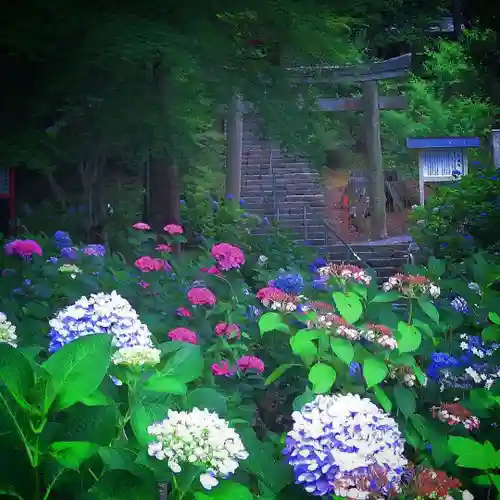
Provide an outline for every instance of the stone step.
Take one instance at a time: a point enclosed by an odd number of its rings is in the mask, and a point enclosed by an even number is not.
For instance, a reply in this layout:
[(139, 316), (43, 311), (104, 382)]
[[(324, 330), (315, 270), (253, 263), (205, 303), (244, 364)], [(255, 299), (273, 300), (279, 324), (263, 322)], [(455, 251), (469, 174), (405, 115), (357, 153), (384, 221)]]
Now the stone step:
[[(312, 182), (317, 180), (321, 180), (321, 176), (317, 172), (313, 171), (304, 171), (293, 174), (293, 179), (295, 183), (300, 182)], [(259, 173), (250, 172), (246, 173), (242, 176), (247, 182), (252, 181), (269, 180), (272, 182), (273, 177), (272, 173), (259, 174)], [(284, 177), (276, 175), (275, 177), (276, 183), (284, 183), (289, 182)]]

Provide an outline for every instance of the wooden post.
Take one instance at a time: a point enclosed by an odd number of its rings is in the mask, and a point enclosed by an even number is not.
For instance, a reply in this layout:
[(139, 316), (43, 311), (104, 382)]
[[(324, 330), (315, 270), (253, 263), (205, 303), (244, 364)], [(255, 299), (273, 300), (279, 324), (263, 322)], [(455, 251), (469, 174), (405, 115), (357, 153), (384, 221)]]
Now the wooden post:
[(235, 93), (232, 98), (228, 108), (227, 121), (227, 144), (226, 167), (226, 196), (231, 195), (234, 202), (239, 202), (241, 190), (241, 176), (242, 144), (243, 126), (242, 103), (240, 97)]
[(500, 129), (493, 129), (492, 132), (491, 138), (492, 148), (493, 160), (495, 168), (500, 169)]
[(369, 177), (371, 181), (370, 185), (371, 205), (371, 237), (377, 239), (383, 239), (387, 237), (386, 216), (385, 180), (383, 167), (381, 143), (380, 132), (380, 118), (378, 89), (376, 81), (368, 81), (363, 83), (363, 94), (365, 117), (365, 130), (368, 161)]

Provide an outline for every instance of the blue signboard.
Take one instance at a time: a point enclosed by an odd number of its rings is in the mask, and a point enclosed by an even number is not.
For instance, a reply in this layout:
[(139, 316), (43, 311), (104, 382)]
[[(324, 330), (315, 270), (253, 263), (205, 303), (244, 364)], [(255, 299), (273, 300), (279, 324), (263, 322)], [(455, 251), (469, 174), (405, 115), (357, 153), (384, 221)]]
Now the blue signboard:
[(408, 149), (444, 149), (453, 148), (455, 149), (464, 148), (481, 147), (481, 140), (477, 137), (446, 137), (444, 138), (406, 138), (406, 144)]

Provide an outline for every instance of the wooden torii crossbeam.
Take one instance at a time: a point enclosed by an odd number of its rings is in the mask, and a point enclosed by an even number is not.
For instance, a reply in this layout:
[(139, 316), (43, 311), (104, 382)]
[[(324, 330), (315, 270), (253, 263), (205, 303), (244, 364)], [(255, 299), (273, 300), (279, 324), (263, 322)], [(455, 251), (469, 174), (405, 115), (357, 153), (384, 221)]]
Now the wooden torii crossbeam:
[[(349, 67), (326, 66), (318, 67), (304, 67), (286, 68), (292, 75), (290, 79), (294, 84), (327, 85), (342, 83), (362, 83), (363, 97), (356, 99), (337, 99), (323, 98), (316, 100), (319, 110), (328, 112), (359, 111), (364, 112), (364, 128), (367, 151), (367, 158), (371, 181), (372, 222), (371, 226), (372, 238), (381, 239), (387, 237), (385, 202), (385, 186), (380, 131), (380, 109), (406, 109), (408, 100), (403, 96), (379, 96), (377, 81), (408, 76), (411, 65), (411, 53), (384, 61)], [(242, 117), (244, 107), (235, 94), (228, 110), (227, 128), (228, 140), (226, 193), (233, 194), (233, 198), (239, 199), (241, 184)]]

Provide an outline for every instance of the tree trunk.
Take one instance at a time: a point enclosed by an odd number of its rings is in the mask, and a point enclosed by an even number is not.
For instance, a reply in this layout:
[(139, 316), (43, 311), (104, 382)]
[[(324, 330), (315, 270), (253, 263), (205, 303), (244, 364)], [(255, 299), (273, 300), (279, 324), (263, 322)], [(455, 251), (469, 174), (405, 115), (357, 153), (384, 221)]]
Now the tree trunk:
[(149, 176), (149, 185), (147, 188), (149, 192), (148, 214), (147, 221), (157, 233), (163, 233), (163, 228), (166, 224), (173, 223), (180, 224), (180, 189), (178, 169), (172, 159), (165, 156), (151, 158)]

